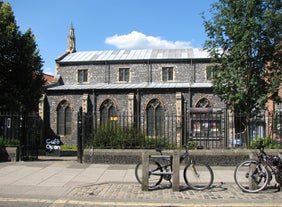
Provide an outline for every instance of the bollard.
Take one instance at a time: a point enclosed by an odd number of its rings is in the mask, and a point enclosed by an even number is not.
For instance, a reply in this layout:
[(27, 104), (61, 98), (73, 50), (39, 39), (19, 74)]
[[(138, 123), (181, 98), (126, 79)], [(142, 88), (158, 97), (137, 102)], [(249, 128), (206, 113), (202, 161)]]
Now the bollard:
[[(178, 150), (176, 150), (173, 152), (173, 156), (167, 156), (165, 157), (170, 157), (172, 164), (172, 166), (173, 172), (154, 172), (154, 175), (163, 175), (168, 174), (172, 175), (172, 190), (175, 191), (179, 191), (179, 181), (180, 161), (180, 154)], [(142, 181), (141, 190), (144, 191), (148, 191), (149, 189), (149, 168), (150, 156), (148, 151), (143, 151), (142, 154)], [(160, 158), (166, 156), (164, 155), (153, 155), (150, 157), (156, 158)]]
[(149, 152), (147, 151), (143, 151), (142, 154), (142, 183), (141, 187), (142, 191), (148, 191), (149, 177)]
[(281, 160), (282, 158), (282, 152), (278, 152), (278, 156), (279, 156)]
[(257, 157), (257, 153), (254, 151), (250, 151), (249, 154), (249, 159), (253, 160), (257, 160), (258, 158)]
[[(255, 190), (259, 187), (258, 186), (256, 182), (255, 183), (252, 177), (250, 175), (249, 177), (249, 187), (251, 190)], [(256, 160), (258, 159), (256, 153), (254, 151), (250, 151), (249, 156), (250, 160)], [(251, 171), (248, 173), (252, 174), (254, 174), (252, 173), (256, 170), (256, 166), (255, 165), (251, 165), (249, 170)]]
[(172, 178), (172, 190), (175, 191), (179, 191), (179, 179), (180, 163), (180, 155), (179, 150), (174, 150), (173, 153), (172, 167), (173, 171)]

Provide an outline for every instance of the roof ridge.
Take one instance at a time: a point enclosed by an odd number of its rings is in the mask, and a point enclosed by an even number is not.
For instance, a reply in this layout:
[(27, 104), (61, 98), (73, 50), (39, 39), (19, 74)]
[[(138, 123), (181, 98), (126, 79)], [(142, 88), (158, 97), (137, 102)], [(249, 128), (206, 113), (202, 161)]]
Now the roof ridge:
[(118, 61), (123, 60), (121, 61), (136, 60), (167, 60), (172, 59), (170, 60), (183, 59), (208, 59), (210, 58), (207, 51), (202, 48), (180, 48), (176, 49), (143, 49), (121, 50), (113, 50), (83, 51), (79, 51), (72, 53), (68, 54), (60, 59), (58, 59), (58, 63), (77, 62), (85, 62), (114, 61)]

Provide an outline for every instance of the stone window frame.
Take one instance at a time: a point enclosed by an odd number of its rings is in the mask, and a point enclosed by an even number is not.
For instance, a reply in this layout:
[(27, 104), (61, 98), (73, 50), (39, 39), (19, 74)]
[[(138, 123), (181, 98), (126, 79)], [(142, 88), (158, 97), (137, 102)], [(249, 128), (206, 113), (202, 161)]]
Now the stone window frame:
[(207, 97), (203, 97), (201, 98), (196, 102), (195, 107), (198, 108), (211, 108), (212, 106), (211, 102)]
[(56, 111), (57, 117), (56, 122), (57, 120), (57, 134), (62, 136), (71, 135), (72, 133), (72, 109), (69, 102), (66, 100), (62, 100), (58, 105)]
[[(89, 74), (88, 69), (77, 69), (77, 76), (76, 78), (78, 83), (89, 83)], [(83, 75), (81, 76), (80, 75), (80, 73), (82, 73), (81, 75)], [(81, 80), (80, 79), (80, 78), (81, 77)]]
[[(148, 136), (155, 137), (159, 137), (164, 136), (164, 127), (165, 121), (164, 123), (165, 113), (165, 107), (163, 103), (157, 98), (153, 98), (147, 103), (146, 108), (146, 131)], [(156, 112), (162, 112), (161, 116), (159, 117), (158, 118)], [(148, 120), (152, 118), (153, 119), (152, 121)], [(161, 111), (159, 111), (159, 108), (161, 108)], [(161, 120), (163, 122), (158, 122)], [(152, 122), (153, 120), (153, 124)]]
[[(197, 137), (201, 138), (206, 137), (208, 133), (209, 135), (209, 139), (214, 139), (221, 136), (220, 134), (221, 130), (221, 123), (222, 125), (221, 119), (217, 118), (219, 117), (210, 113), (205, 112), (196, 114), (198, 113), (193, 114), (193, 117), (191, 123), (193, 137), (197, 138)], [(206, 109), (211, 108), (213, 107), (212, 103), (210, 99), (206, 97), (202, 97), (195, 103), (195, 107), (198, 108)]]
[[(131, 82), (131, 69), (128, 67), (120, 67), (118, 70), (118, 74), (117, 76), (118, 82), (123, 83), (127, 83)], [(129, 75), (125, 74), (128, 70), (128, 74)], [(122, 77), (121, 74), (121, 72), (122, 73)], [(123, 71), (124, 71), (126, 72), (122, 72)]]
[(205, 79), (208, 81), (212, 81), (214, 78), (214, 73), (211, 69), (211, 65), (209, 65), (205, 67)]
[[(108, 121), (110, 121), (112, 116), (112, 118), (118, 117), (117, 116), (118, 110), (116, 105), (114, 101), (111, 99), (105, 99), (101, 104), (99, 108), (100, 116), (100, 124), (103, 124), (103, 122)], [(106, 109), (106, 114), (103, 113), (103, 110)], [(108, 116), (105, 116), (106, 115)]]
[[(171, 66), (163, 66), (161, 70), (161, 81), (166, 82), (173, 82), (175, 79), (175, 67)], [(166, 74), (166, 79), (165, 77)], [(169, 72), (168, 70), (169, 68)], [(170, 74), (171, 73), (173, 74)]]

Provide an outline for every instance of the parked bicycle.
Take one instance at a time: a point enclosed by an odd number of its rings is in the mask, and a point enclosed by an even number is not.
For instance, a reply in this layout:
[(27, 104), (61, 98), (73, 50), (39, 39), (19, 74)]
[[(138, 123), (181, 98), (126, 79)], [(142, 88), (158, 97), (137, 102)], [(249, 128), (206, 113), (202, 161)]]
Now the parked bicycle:
[[(187, 146), (183, 146), (185, 147), (185, 151), (180, 157), (180, 164), (187, 158), (187, 164), (184, 169), (183, 174), (184, 179), (186, 184), (191, 188), (199, 191), (204, 190), (208, 188), (212, 185), (214, 179), (214, 175), (212, 170), (209, 165), (203, 163), (197, 162), (189, 155)], [(160, 153), (160, 159), (155, 158), (151, 157), (149, 159), (149, 181), (148, 187), (152, 188), (160, 184), (163, 179), (171, 182), (172, 174), (169, 172), (173, 172), (172, 165), (172, 159), (162, 154), (164, 149), (158, 148), (155, 150)], [(139, 162), (135, 168), (135, 175), (138, 182), (142, 185), (142, 162)]]
[(277, 184), (275, 184), (279, 191), (282, 184), (282, 160), (279, 156), (273, 155), (267, 155), (264, 151), (264, 146), (260, 142), (256, 148), (259, 149), (258, 158), (257, 160), (248, 160), (243, 162), (237, 166), (234, 172), (234, 178), (236, 183), (242, 191), (247, 192), (253, 193), (261, 191), (267, 188), (274, 175)]

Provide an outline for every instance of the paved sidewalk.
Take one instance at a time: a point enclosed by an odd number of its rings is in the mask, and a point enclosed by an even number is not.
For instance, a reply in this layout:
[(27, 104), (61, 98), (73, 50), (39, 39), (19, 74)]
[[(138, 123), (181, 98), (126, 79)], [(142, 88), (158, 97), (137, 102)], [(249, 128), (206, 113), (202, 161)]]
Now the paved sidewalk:
[(59, 207), (63, 206), (67, 207), (74, 206), (281, 206), (282, 193), (272, 189), (262, 192), (256, 194), (244, 193), (235, 185), (233, 178), (233, 174), (235, 167), (225, 167), (213, 166), (212, 168), (215, 176), (213, 185), (211, 189), (203, 191), (196, 191), (186, 188), (183, 179), (180, 180), (181, 186), (181, 190), (177, 192), (172, 191), (168, 182), (163, 181), (159, 188), (151, 191), (142, 191), (141, 186), (135, 179), (134, 171), (135, 165), (81, 164), (76, 162), (75, 158), (62, 159), (58, 160), (45, 158), (45, 160), (28, 162), (6, 163), (0, 163), (0, 206), (19, 206), (18, 203), (30, 203), (25, 206), (46, 206)]

